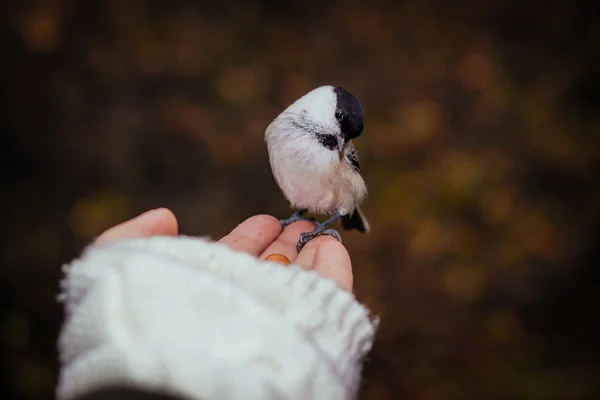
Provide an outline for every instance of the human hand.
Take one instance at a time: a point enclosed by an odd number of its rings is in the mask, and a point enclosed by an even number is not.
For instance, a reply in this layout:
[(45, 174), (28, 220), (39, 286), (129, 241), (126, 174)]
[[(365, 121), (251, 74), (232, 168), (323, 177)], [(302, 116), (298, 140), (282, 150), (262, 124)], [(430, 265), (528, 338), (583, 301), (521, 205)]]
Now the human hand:
[[(343, 288), (350, 291), (353, 286), (353, 278), (351, 261), (348, 253), (344, 246), (334, 238), (328, 235), (320, 236), (308, 242), (298, 255), (296, 245), (300, 233), (314, 230), (314, 224), (308, 221), (299, 221), (289, 225), (283, 232), (279, 221), (270, 215), (256, 215), (248, 219), (239, 225), (219, 241), (235, 251), (245, 252), (264, 260), (270, 254), (277, 253), (286, 256), (291, 262), (299, 265), (308, 270), (314, 270), (324, 277), (335, 280)], [(159, 208), (148, 212), (111, 228), (104, 232), (96, 239), (96, 243), (104, 243), (130, 237), (146, 237), (158, 235), (174, 236), (178, 234), (178, 226), (177, 219), (171, 211), (165, 208)]]

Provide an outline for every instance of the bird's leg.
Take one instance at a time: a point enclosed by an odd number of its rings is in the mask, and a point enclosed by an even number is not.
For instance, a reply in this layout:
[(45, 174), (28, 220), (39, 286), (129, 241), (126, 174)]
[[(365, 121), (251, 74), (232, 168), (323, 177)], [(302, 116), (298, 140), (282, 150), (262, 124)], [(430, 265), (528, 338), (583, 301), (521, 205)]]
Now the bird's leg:
[(284, 229), (289, 225), (295, 222), (302, 220), (307, 220), (316, 223), (316, 220), (313, 218), (303, 217), (303, 213), (304, 214), (309, 210), (305, 209), (301, 209), (296, 212), (290, 217), (286, 219), (282, 219), (279, 221), (282, 226), (283, 230)]
[(341, 235), (334, 228), (326, 229), (328, 225), (329, 225), (336, 220), (342, 216), (337, 212), (323, 223), (317, 225), (315, 229), (311, 232), (305, 232), (300, 234), (300, 238), (297, 244), (297, 250), (299, 253), (306, 243), (318, 236), (325, 234), (335, 237), (338, 241), (342, 242)]

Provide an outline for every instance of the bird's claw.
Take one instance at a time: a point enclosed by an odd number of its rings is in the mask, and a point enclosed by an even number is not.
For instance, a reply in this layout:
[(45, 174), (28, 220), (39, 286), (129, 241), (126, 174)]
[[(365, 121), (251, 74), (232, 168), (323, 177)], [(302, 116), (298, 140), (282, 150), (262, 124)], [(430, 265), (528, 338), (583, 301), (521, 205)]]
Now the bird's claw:
[(282, 227), (282, 229), (284, 229), (291, 224), (298, 221), (305, 220), (317, 224), (317, 220), (313, 218), (303, 216), (303, 212), (297, 212), (293, 214), (288, 218), (279, 220), (280, 223)]
[(333, 228), (329, 228), (322, 231), (318, 233), (310, 232), (304, 232), (300, 234), (300, 238), (297, 243), (297, 252), (299, 253), (306, 244), (311, 240), (318, 236), (324, 235), (328, 235), (332, 236), (337, 239), (342, 244), (342, 238), (339, 232)]

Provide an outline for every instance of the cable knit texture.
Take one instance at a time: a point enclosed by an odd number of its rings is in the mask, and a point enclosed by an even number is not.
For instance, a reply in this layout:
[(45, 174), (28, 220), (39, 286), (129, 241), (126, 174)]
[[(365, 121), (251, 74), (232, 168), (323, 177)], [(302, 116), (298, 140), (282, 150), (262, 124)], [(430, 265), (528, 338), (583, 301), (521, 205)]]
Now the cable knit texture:
[(181, 236), (126, 239), (109, 245), (89, 247), (79, 259), (65, 266), (60, 299), (64, 302), (66, 318), (59, 340), (61, 370), (57, 393), (58, 399), (70, 399), (104, 386), (122, 384), (170, 393), (192, 399), (351, 399), (356, 397), (364, 355), (371, 349), (377, 322), (352, 294), (338, 287), (335, 282), (298, 267), (260, 261), (250, 255), (233, 251), (223, 245), (199, 238)]

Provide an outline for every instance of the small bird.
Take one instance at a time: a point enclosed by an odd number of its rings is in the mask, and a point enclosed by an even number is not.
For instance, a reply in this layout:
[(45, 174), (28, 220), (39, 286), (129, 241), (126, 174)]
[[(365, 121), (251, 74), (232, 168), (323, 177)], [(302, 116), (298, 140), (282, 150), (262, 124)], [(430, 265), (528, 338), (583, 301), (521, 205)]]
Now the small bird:
[(298, 210), (288, 219), (280, 220), (283, 228), (296, 221), (305, 219), (315, 221), (314, 219), (302, 217), (307, 212), (319, 215), (328, 215), (329, 219), (317, 225), (313, 231), (302, 233), (297, 244), (297, 252), (301, 250), (307, 242), (320, 235), (327, 234), (333, 236), (341, 242), (341, 235), (334, 229), (327, 229), (329, 225), (340, 217), (343, 229), (348, 230), (354, 229), (367, 234), (371, 228), (359, 208), (367, 194), (367, 187), (361, 175), (358, 155), (352, 140), (360, 136), (364, 127), (364, 115), (362, 105), (356, 96), (339, 86), (326, 85), (316, 88), (298, 99), (274, 119), (266, 129), (265, 135), (271, 167), (275, 180), (292, 207)]

